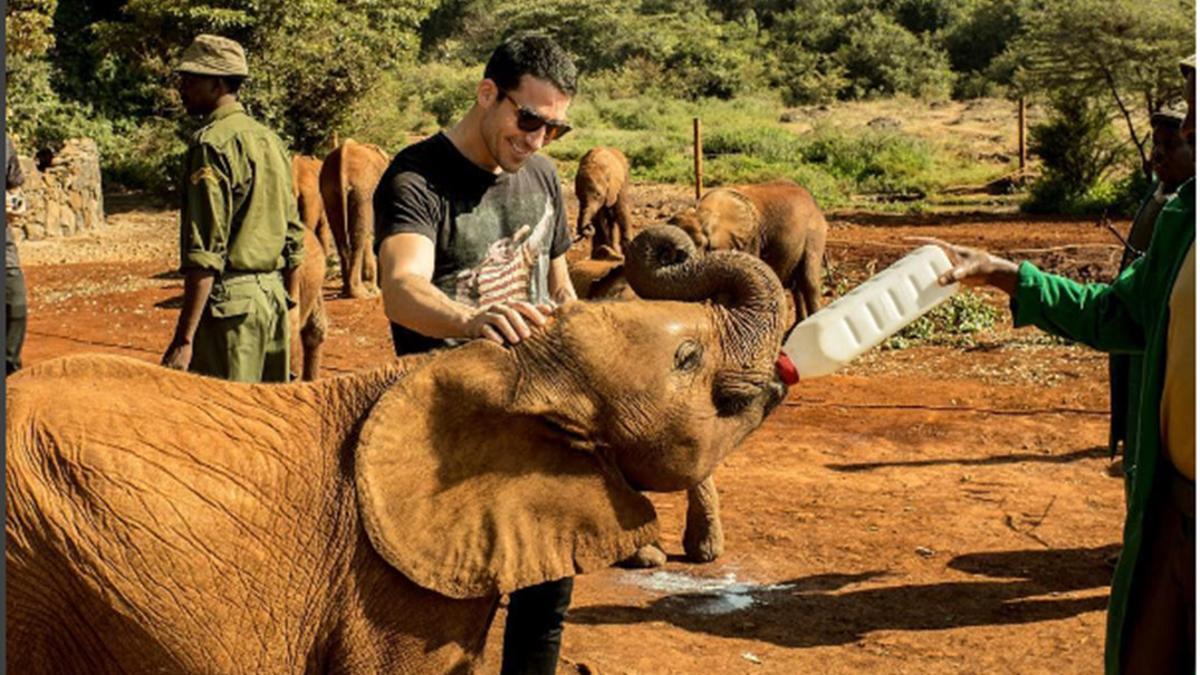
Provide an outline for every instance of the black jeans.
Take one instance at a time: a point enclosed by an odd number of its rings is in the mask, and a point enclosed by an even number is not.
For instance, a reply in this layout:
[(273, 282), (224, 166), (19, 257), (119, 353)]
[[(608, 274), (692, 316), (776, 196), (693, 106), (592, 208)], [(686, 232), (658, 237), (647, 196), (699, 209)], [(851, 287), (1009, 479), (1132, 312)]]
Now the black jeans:
[(569, 607), (573, 588), (573, 578), (562, 579), (521, 589), (510, 594), (504, 636), (501, 675), (553, 675), (556, 671), (565, 616)]
[(6, 267), (5, 284), (6, 346), (6, 376), (21, 368), (21, 350), (25, 337), (27, 304), (25, 280), (20, 267)]

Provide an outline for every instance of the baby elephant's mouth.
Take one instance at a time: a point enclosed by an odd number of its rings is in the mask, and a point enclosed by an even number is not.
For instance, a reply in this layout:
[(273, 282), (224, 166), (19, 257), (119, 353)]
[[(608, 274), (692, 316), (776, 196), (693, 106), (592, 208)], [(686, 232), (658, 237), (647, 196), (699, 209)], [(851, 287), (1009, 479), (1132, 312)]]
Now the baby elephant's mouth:
[(787, 392), (787, 385), (782, 379), (774, 379), (766, 385), (765, 390), (767, 400), (764, 409), (764, 417), (769, 414), (785, 399)]

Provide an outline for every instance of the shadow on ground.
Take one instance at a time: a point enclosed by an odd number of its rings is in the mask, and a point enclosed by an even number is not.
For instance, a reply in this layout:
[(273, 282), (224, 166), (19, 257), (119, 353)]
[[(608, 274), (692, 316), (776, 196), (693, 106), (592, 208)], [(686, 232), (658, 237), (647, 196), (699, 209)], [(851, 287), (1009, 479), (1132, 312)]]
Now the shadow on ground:
[(1031, 462), (1036, 463), (1063, 464), (1082, 460), (1107, 458), (1110, 450), (1104, 445), (1066, 453), (1054, 454), (1024, 453), (1001, 455), (981, 458), (963, 459), (953, 458), (887, 462), (852, 463), (848, 464), (827, 464), (825, 468), (844, 473), (851, 473), (875, 470), (883, 468), (902, 467), (906, 468), (951, 465), (975, 466), (982, 465), (999, 465)]
[(1093, 548), (1007, 551), (967, 554), (952, 559), (946, 566), (960, 572), (989, 578), (985, 580), (892, 586), (839, 592), (844, 587), (888, 576), (881, 571), (852, 574), (822, 574), (779, 582), (748, 593), (754, 601), (744, 608), (718, 614), (704, 612), (702, 608), (712, 606), (714, 592), (672, 594), (655, 599), (645, 608), (611, 605), (583, 607), (571, 610), (567, 619), (575, 624), (594, 625), (666, 622), (692, 632), (764, 641), (792, 649), (853, 643), (876, 630), (926, 631), (973, 626), (1021, 624), (1060, 619), (1106, 609), (1108, 593), (1080, 598), (1055, 598), (1055, 594), (1107, 588), (1112, 572), (1107, 560), (1120, 549), (1117, 544)]

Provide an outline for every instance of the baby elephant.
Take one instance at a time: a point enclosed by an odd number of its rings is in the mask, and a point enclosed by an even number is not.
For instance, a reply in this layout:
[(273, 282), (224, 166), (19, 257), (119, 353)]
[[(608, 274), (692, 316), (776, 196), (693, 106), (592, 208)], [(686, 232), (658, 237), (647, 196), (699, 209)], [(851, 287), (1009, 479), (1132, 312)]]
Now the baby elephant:
[(614, 253), (619, 256), (627, 250), (631, 235), (632, 220), (629, 210), (627, 188), (629, 173), (629, 163), (624, 154), (615, 148), (599, 146), (588, 151), (581, 160), (575, 183), (577, 197), (579, 201), (579, 218), (576, 231), (580, 237), (592, 236), (592, 258), (600, 257)]
[(696, 208), (687, 210), (675, 216), (670, 223), (683, 229), (701, 251), (738, 250), (757, 256), (769, 265), (792, 296), (795, 307), (795, 323), (802, 320), (820, 308), (823, 257), (827, 233), (826, 220), (808, 191), (790, 180), (782, 179), (766, 183), (715, 189), (707, 193)]

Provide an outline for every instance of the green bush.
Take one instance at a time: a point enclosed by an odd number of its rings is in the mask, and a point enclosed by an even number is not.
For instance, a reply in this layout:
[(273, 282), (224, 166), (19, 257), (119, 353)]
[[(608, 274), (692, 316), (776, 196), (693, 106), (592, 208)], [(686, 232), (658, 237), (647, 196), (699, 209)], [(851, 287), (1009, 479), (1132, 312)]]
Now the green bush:
[(1030, 150), (1042, 159), (1042, 172), (1031, 188), (1028, 199), (1022, 204), (1022, 210), (1033, 213), (1095, 213), (1116, 202), (1117, 192), (1108, 180), (1111, 171), (1121, 159), (1122, 150), (1113, 130), (1108, 110), (1098, 100), (1079, 94), (1067, 94), (1052, 101), (1052, 116), (1044, 123), (1030, 128)]
[(833, 175), (851, 182), (856, 191), (891, 194), (925, 193), (935, 182), (929, 170), (935, 165), (933, 150), (926, 141), (899, 133), (870, 131), (855, 135), (831, 129), (818, 129), (806, 137), (803, 155), (805, 161), (822, 166)]
[(953, 78), (947, 55), (927, 36), (919, 37), (909, 32), (885, 15), (877, 13), (866, 13), (865, 17), (851, 23), (845, 42), (835, 53), (835, 57), (844, 69), (849, 85), (841, 94), (854, 98), (871, 98), (903, 94), (924, 99), (943, 99), (949, 96)]

